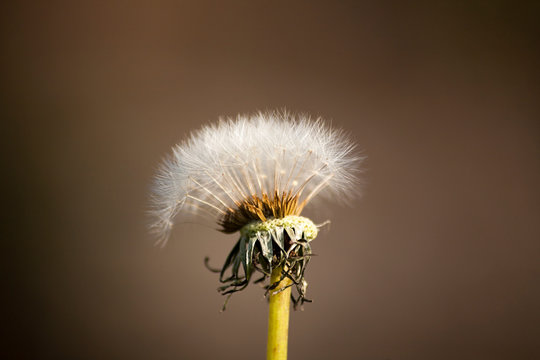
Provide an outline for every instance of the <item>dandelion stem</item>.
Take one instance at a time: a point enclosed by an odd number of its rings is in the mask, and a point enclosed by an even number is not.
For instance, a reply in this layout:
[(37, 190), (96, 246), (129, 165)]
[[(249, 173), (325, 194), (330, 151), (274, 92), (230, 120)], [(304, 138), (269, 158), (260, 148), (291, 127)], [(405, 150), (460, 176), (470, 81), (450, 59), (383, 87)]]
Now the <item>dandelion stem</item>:
[[(267, 360), (287, 360), (287, 355), (288, 333), (291, 286), (292, 281), (285, 277), (270, 293), (269, 315), (268, 332), (267, 355)], [(281, 278), (282, 266), (276, 268), (272, 271), (270, 284), (276, 284)]]

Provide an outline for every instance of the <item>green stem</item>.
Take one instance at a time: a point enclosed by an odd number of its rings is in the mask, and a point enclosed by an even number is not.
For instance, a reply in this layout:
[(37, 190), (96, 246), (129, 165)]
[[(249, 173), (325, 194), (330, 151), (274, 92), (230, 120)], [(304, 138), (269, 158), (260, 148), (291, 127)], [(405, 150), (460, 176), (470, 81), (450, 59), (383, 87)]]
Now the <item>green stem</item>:
[[(293, 282), (289, 279), (285, 277), (278, 285), (275, 289), (271, 290), (269, 309), (268, 336), (267, 349), (267, 360), (287, 360), (287, 355), (288, 331), (291, 287), (290, 286), (283, 291), (279, 291)], [(270, 285), (279, 281), (281, 277), (282, 268), (281, 266), (272, 270)]]

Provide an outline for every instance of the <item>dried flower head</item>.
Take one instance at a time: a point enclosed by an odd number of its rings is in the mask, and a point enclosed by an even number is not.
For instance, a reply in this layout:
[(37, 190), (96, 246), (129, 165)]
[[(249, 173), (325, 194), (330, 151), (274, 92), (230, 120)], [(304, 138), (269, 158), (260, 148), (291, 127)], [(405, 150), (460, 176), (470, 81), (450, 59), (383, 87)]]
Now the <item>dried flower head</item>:
[[(309, 219), (300, 216), (303, 209), (316, 197), (334, 200), (350, 198), (357, 187), (356, 176), (362, 158), (354, 153), (355, 146), (342, 131), (327, 127), (321, 119), (312, 120), (306, 115), (295, 116), (285, 112), (262, 112), (252, 116), (239, 116), (235, 119), (222, 119), (216, 124), (206, 126), (193, 134), (189, 139), (174, 147), (172, 155), (164, 161), (155, 180), (152, 197), (154, 221), (152, 228), (162, 242), (167, 240), (176, 215), (197, 214), (213, 217), (224, 233), (240, 232), (240, 239), (231, 252), (221, 271), (221, 279), (226, 285), (220, 289), (225, 294), (240, 290), (247, 285), (253, 272), (260, 271), (266, 278), (273, 267), (286, 264), (283, 276), (293, 279), (302, 301), (306, 284), (302, 274), (311, 254), (309, 242), (316, 236), (318, 229)], [(232, 276), (225, 277), (225, 272), (230, 267), (232, 271)]]

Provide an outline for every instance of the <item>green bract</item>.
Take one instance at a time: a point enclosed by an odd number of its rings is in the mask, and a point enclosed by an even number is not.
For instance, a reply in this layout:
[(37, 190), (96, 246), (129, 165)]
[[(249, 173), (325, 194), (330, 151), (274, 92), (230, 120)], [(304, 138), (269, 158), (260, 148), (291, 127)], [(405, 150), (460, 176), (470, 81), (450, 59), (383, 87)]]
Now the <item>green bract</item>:
[[(263, 281), (270, 276), (273, 268), (283, 265), (282, 279), (286, 277), (291, 279), (296, 287), (299, 296), (293, 299), (294, 304), (310, 301), (304, 298), (307, 285), (304, 276), (305, 269), (312, 255), (310, 243), (318, 234), (318, 228), (310, 219), (299, 216), (287, 216), (283, 218), (252, 222), (246, 225), (240, 230), (240, 238), (229, 254), (220, 272), (220, 281), (226, 284), (218, 289), (224, 295), (233, 293), (242, 290), (248, 285), (253, 273), (260, 272), (262, 276), (256, 283)], [(278, 283), (267, 285), (266, 290), (272, 290)]]

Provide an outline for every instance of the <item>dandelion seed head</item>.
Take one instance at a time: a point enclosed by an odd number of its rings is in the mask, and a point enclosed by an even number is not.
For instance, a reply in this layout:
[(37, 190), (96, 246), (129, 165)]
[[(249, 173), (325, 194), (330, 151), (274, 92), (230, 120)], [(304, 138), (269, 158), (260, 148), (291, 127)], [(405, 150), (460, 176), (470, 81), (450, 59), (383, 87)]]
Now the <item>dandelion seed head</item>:
[(155, 178), (152, 191), (152, 213), (154, 220), (152, 228), (163, 242), (168, 238), (175, 217), (192, 214), (212, 217), (226, 233), (237, 231), (253, 220), (265, 220), (298, 215), (315, 198), (325, 198), (333, 200), (346, 200), (358, 192), (357, 176), (362, 158), (355, 150), (355, 146), (343, 131), (329, 127), (320, 119), (312, 119), (308, 116), (275, 111), (262, 112), (252, 115), (240, 115), (235, 118), (224, 118), (193, 133), (188, 139), (173, 147), (172, 152), (163, 162)]

